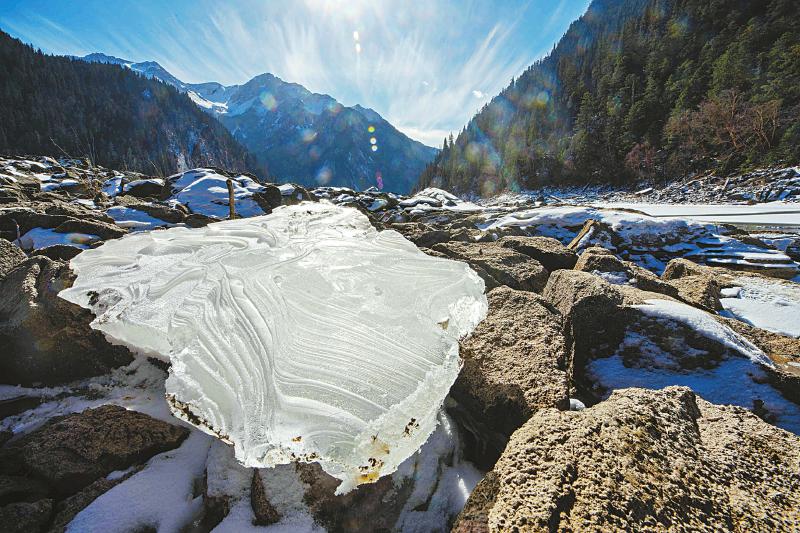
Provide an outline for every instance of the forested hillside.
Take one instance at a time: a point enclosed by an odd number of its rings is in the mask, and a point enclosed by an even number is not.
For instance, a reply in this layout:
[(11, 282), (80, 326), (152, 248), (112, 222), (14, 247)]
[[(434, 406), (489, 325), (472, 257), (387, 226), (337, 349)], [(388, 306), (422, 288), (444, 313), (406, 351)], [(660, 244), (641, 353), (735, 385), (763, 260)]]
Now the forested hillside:
[(148, 79), (118, 65), (97, 64), (43, 54), (0, 31), (0, 153), (22, 153), (88, 157), (93, 163), (115, 168), (136, 170), (153, 174), (167, 174), (183, 168), (214, 165), (236, 170), (257, 171), (255, 160), (217, 121), (197, 108), (186, 95), (159, 81)]
[(418, 187), (438, 185), (460, 193), (492, 194), (501, 190), (538, 187), (546, 184), (631, 183), (644, 178), (656, 180), (712, 169), (723, 173), (750, 166), (784, 161), (796, 164), (800, 150), (800, 1), (786, 0), (595, 0), (582, 18), (574, 22), (550, 55), (530, 67), (482, 109), (456, 138), (446, 139), (441, 154), (422, 174)]

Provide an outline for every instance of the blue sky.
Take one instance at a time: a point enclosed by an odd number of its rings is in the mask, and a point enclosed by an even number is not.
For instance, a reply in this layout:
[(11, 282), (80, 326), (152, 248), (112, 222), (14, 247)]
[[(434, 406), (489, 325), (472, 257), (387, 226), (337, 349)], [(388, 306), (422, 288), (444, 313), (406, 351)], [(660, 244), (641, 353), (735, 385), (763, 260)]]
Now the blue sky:
[(0, 5), (0, 28), (48, 53), (83, 55), (97, 51), (136, 61), (155, 60), (185, 82), (218, 81), (225, 84), (242, 83), (265, 71), (288, 81), (300, 83), (315, 92), (329, 94), (346, 105), (360, 104), (374, 109), (410, 136), (437, 147), (448, 132), (460, 130), (479, 108), (535, 60), (547, 53), (573, 20), (583, 14), (590, 0), (473, 1), (469, 0), (243, 0), (239, 1), (209, 0), (1, 0)]

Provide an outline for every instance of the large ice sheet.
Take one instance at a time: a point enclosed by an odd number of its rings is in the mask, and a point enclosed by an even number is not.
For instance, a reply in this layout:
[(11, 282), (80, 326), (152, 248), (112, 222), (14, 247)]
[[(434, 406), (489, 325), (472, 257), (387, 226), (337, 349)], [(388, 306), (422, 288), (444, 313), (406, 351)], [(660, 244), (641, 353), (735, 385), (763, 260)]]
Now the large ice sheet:
[(426, 256), (395, 231), (377, 232), (360, 212), (320, 202), (279, 208), (272, 215), (217, 223), (198, 229), (179, 228), (129, 235), (78, 255), (71, 263), (77, 275), (74, 286), (60, 295), (95, 312), (93, 327), (104, 332), (110, 340), (173, 363), (165, 389), (175, 415), (235, 445), (236, 458), (247, 466), (270, 466), (295, 460), (320, 462), (325, 470), (342, 481), (340, 493), (391, 472), (424, 443), (436, 425), (436, 414), (459, 371), (458, 341), (483, 319), (487, 310), (483, 281), (463, 263)]

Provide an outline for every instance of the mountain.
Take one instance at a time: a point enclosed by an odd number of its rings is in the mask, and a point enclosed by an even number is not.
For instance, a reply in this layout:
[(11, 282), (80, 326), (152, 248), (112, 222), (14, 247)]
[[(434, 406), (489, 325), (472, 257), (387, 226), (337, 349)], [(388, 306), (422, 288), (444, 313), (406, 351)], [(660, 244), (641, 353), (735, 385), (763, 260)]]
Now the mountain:
[(585, 14), (573, 24), (548, 56), (532, 65), (477, 114), (456, 139), (449, 140), (440, 155), (421, 175), (418, 187), (439, 186), (461, 193), (490, 195), (498, 191), (558, 184), (612, 183), (620, 186), (643, 180), (653, 181), (711, 170), (724, 174), (756, 165), (784, 162), (797, 163), (800, 144), (800, 55), (800, 2), (787, 0), (593, 0)]
[(186, 93), (201, 108), (224, 124), (235, 138), (251, 151), (270, 174), (284, 181), (291, 181), (311, 186), (328, 185), (363, 189), (374, 186), (398, 193), (408, 193), (427, 164), (435, 157), (437, 150), (409, 138), (395, 128), (375, 111), (358, 105), (347, 108), (330, 96), (311, 92), (299, 84), (286, 82), (271, 74), (262, 74), (241, 85), (227, 86), (214, 82), (196, 84), (184, 83), (155, 62), (138, 63), (102, 54), (91, 54), (82, 58), (87, 61), (118, 64), (169, 84)]
[(138, 75), (114, 65), (94, 64), (63, 57), (45, 55), (0, 31), (0, 153), (33, 153), (60, 156), (87, 157), (94, 163), (115, 168), (136, 170), (152, 174), (170, 174), (185, 168), (214, 165), (241, 170), (258, 171), (257, 161), (215, 120), (198, 109), (187, 96), (168, 85)]

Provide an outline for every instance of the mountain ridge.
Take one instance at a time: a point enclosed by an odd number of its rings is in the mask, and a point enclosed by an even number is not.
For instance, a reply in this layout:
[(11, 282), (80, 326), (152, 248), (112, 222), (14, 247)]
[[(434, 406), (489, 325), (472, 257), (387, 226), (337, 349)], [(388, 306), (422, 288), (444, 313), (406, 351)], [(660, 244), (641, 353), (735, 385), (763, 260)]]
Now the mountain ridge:
[(168, 85), (136, 75), (113, 65), (98, 65), (61, 56), (47, 55), (0, 31), (0, 149), (4, 154), (36, 153), (57, 156), (85, 157), (96, 163), (112, 167), (165, 175), (196, 166), (220, 166), (242, 171), (259, 172), (258, 162), (218, 122), (199, 110), (187, 97)]
[(457, 138), (448, 140), (440, 156), (422, 173), (417, 189), (435, 185), (463, 194), (492, 195), (505, 190), (534, 189), (544, 186), (597, 184), (628, 185), (690, 175), (712, 170), (724, 174), (757, 166), (796, 163), (800, 139), (800, 127), (794, 118), (800, 111), (800, 92), (796, 81), (800, 68), (800, 39), (794, 29), (800, 13), (799, 4), (782, 0), (759, 2), (708, 0), (594, 0), (583, 16), (572, 24), (550, 54), (532, 65), (474, 116)]
[(410, 192), (423, 168), (436, 156), (437, 150), (412, 139), (398, 130), (374, 110), (360, 105), (345, 106), (330, 95), (312, 92), (300, 84), (286, 81), (270, 73), (262, 73), (244, 83), (226, 86), (217, 82), (184, 83), (155, 62), (135, 62), (94, 52), (80, 59), (87, 61), (116, 64), (164, 82), (187, 94), (194, 103), (221, 122), (235, 138), (252, 152), (272, 176), (310, 186), (328, 185), (364, 189), (374, 186), (400, 193)]

